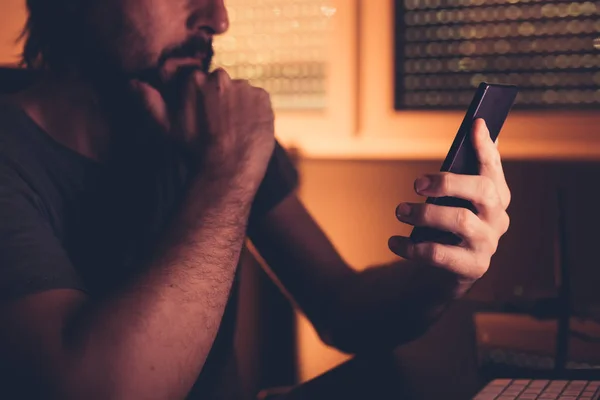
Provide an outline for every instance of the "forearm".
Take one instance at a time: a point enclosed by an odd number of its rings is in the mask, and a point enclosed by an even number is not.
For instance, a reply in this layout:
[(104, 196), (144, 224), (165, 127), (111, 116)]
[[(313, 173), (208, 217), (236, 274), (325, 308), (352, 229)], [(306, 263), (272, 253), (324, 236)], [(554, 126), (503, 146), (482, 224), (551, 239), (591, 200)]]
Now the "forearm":
[(471, 286), (471, 282), (460, 282), (455, 275), (441, 269), (404, 262), (370, 268), (352, 277), (341, 285), (329, 313), (331, 317), (328, 332), (325, 336), (329, 336), (331, 344), (349, 353), (388, 350), (419, 337), (436, 321), (450, 302), (464, 294)]
[[(65, 338), (72, 385), (76, 381), (75, 394), (85, 394), (85, 398), (183, 398), (193, 384), (201, 370), (217, 332), (229, 295), (244, 238), (252, 196), (208, 182), (199, 181), (192, 186), (188, 198), (145, 273), (111, 297), (80, 312), (81, 318), (74, 319)], [(198, 195), (193, 191), (202, 191), (205, 195)]]

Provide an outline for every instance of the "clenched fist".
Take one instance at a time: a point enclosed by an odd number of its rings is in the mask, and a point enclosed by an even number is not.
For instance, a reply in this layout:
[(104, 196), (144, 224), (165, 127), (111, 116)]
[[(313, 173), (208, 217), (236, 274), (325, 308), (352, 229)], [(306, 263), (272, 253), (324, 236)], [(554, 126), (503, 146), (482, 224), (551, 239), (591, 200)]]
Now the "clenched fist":
[(148, 84), (137, 81), (132, 84), (135, 91), (140, 94), (143, 102), (152, 117), (168, 135), (183, 143), (198, 159), (203, 172), (219, 179), (233, 180), (238, 184), (255, 191), (262, 180), (274, 147), (274, 115), (268, 93), (262, 89), (254, 87), (244, 80), (232, 80), (224, 70), (218, 69), (208, 75), (197, 70), (182, 72), (170, 79), (164, 91), (159, 91)]

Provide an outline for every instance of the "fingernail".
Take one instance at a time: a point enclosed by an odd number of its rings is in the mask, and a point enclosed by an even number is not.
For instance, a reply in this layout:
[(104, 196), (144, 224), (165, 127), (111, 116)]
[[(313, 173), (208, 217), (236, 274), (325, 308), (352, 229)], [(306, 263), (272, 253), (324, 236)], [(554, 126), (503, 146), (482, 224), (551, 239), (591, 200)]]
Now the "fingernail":
[(406, 255), (406, 247), (407, 245), (406, 238), (395, 236), (391, 236), (388, 241), (388, 245), (389, 249), (393, 251), (396, 254), (400, 256), (405, 257)]
[(403, 241), (401, 237), (393, 236), (389, 238), (388, 243), (389, 247), (392, 249), (397, 249), (403, 246)]
[(431, 184), (431, 180), (427, 177), (419, 177), (415, 182), (415, 189), (417, 193), (419, 193), (423, 191), (428, 189)]
[(398, 218), (402, 218), (410, 216), (411, 210), (411, 209), (410, 205), (406, 203), (399, 204), (396, 210), (396, 214)]

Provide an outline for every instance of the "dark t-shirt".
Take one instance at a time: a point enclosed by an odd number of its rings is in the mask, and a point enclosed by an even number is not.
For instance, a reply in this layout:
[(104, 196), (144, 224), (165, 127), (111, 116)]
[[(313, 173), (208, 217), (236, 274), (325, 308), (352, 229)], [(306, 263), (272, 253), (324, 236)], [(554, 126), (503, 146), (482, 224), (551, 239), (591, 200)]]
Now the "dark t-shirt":
[[(0, 302), (47, 290), (63, 288), (82, 290), (95, 299), (107, 295), (131, 279), (144, 266), (172, 214), (176, 211), (185, 193), (188, 177), (185, 159), (174, 149), (135, 149), (141, 154), (150, 155), (130, 157), (130, 164), (116, 165), (100, 164), (77, 153), (58, 143), (44, 132), (20, 109), (0, 102)], [(202, 372), (189, 395), (188, 399), (239, 399), (239, 382), (233, 350), (236, 308), (237, 277), (218, 334)], [(297, 183), (297, 174), (285, 151), (277, 144), (266, 175), (253, 204), (251, 221), (272, 208), (293, 190)]]

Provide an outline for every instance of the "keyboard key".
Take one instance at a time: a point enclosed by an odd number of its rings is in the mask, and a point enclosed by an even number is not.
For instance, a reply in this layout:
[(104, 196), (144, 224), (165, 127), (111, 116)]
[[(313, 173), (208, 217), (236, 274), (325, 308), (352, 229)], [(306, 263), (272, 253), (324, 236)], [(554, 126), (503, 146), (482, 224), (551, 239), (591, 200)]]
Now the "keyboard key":
[(499, 394), (503, 389), (503, 387), (493, 387), (487, 386), (487, 387), (480, 391), (480, 393), (494, 393)]
[(547, 388), (541, 393), (544, 394), (551, 394), (558, 395), (563, 391), (560, 389), (555, 389)]
[(517, 380), (503, 379), (496, 379), (490, 383), (478, 393), (474, 400), (600, 400), (600, 380), (593, 381), (575, 380), (577, 381), (558, 380), (554, 381), (550, 380), (535, 380), (521, 379)]
[(514, 384), (521, 385), (528, 385), (531, 381), (532, 380), (526, 379), (519, 379), (514, 381)]
[(496, 379), (489, 383), (489, 385), (496, 386), (506, 386), (513, 382), (512, 381), (511, 379)]
[(557, 399), (559, 394), (546, 393), (542, 393), (542, 394), (538, 396), (538, 399), (543, 400), (552, 400)]
[(520, 393), (525, 388), (521, 388), (509, 387), (502, 393)]
[(548, 380), (533, 380), (529, 385), (529, 387), (535, 387), (544, 386), (548, 385), (550, 381)]
[(556, 381), (551, 381), (549, 386), (552, 387), (565, 387), (569, 382), (565, 380), (554, 380)]
[(600, 381), (590, 381), (587, 386), (587, 388), (596, 388), (600, 387)]
[(541, 388), (539, 389), (527, 389), (527, 390), (523, 392), (523, 394), (532, 395), (539, 395), (541, 392), (542, 391)]

